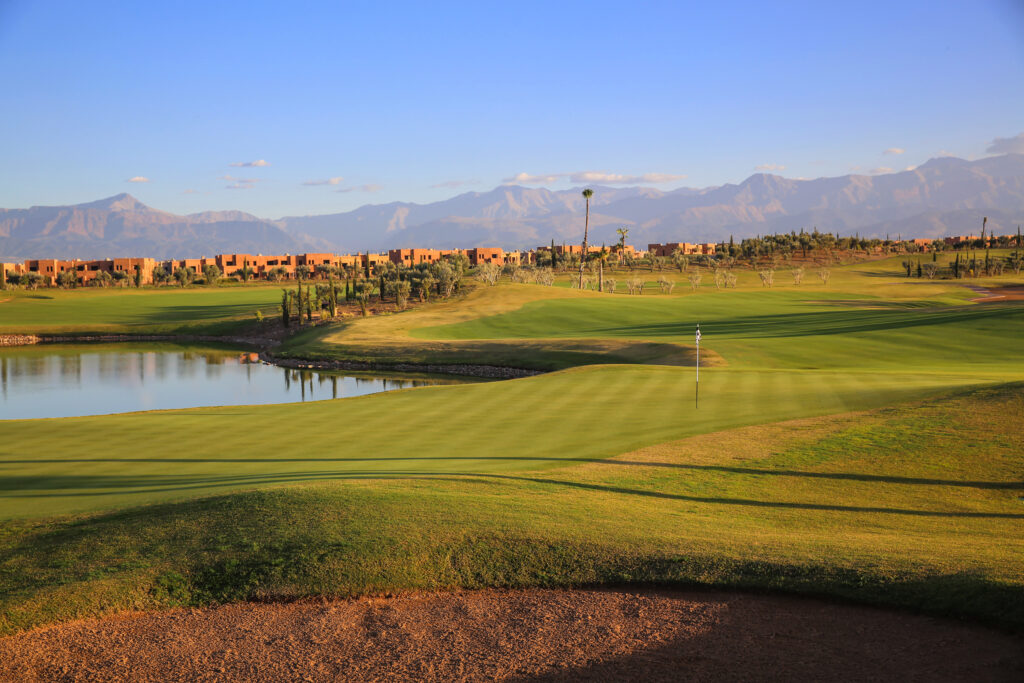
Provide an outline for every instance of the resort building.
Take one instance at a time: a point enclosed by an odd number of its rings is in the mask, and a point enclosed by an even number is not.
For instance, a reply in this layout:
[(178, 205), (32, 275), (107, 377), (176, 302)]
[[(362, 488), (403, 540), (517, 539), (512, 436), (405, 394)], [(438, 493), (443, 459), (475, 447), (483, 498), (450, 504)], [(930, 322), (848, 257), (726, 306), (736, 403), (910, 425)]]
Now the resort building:
[(717, 243), (701, 243), (693, 244), (684, 242), (682, 243), (648, 244), (648, 254), (652, 254), (660, 257), (671, 257), (677, 249), (681, 249), (685, 255), (714, 255), (717, 250)]

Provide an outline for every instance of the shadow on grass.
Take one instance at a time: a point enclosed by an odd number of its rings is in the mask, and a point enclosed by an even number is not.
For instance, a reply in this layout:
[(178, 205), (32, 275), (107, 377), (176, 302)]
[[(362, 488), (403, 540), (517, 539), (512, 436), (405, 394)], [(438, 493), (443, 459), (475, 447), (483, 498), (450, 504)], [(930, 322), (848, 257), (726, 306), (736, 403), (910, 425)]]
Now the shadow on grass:
[[(730, 338), (770, 338), (849, 334), (862, 332), (887, 331), (924, 326), (959, 324), (972, 324), (995, 318), (1018, 318), (1024, 320), (1024, 305), (1008, 305), (997, 307), (969, 306), (922, 310), (857, 309), (739, 317), (706, 323), (708, 334)], [(691, 334), (692, 322), (680, 321), (597, 328), (588, 331), (596, 336), (611, 335), (642, 338), (687, 336)]]
[[(0, 459), (0, 465), (11, 464), (143, 463), (186, 464), (257, 463), (326, 463), (474, 461), (558, 462), (567, 465), (592, 463), (617, 466), (665, 468), (759, 476), (775, 476), (908, 485), (921, 485), (1006, 490), (1024, 489), (1024, 481), (992, 481), (958, 480), (835, 472), (825, 472), (674, 463), (597, 458), (563, 458), (539, 456), (494, 456), (488, 457), (468, 456), (423, 457), (410, 456), (390, 458), (372, 457), (248, 458), (80, 458)], [(16, 476), (0, 476), (0, 492), (9, 490), (32, 489), (37, 481), (53, 481), (61, 479), (63, 475), (32, 477), (22, 481)], [(72, 474), (69, 483), (81, 477)]]
[(13, 476), (0, 479), (3, 492), (0, 498), (55, 498), (109, 496), (113, 493), (134, 494), (147, 494), (209, 489), (220, 487), (240, 487), (372, 479), (421, 480), (496, 480), (527, 483), (597, 492), (703, 504), (852, 513), (866, 513), (948, 518), (1001, 519), (1024, 519), (1024, 513), (926, 510), (875, 506), (858, 506), (790, 501), (776, 501), (723, 497), (705, 497), (549, 478), (473, 472), (429, 472), (380, 470), (338, 473), (316, 471), (215, 476), (154, 475), (150, 476), (98, 475)]
[[(45, 594), (51, 586), (74, 584), (76, 591), (87, 595), (93, 578), (103, 583), (121, 572), (137, 595), (148, 595), (151, 604), (132, 603), (133, 607), (213, 604), (239, 600), (320, 595), (345, 597), (385, 591), (449, 588), (586, 586), (640, 584), (678, 587), (695, 585), (788, 592), (878, 605), (903, 607), (943, 616), (970, 617), (1018, 629), (1024, 628), (1024, 586), (994, 580), (979, 572), (933, 573), (923, 570), (841, 564), (852, 560), (824, 557), (819, 562), (770, 561), (708, 553), (659, 553), (572, 539), (539, 538), (514, 530), (490, 531), (460, 530), (452, 536), (426, 522), (419, 534), (397, 543), (389, 527), (359, 505), (372, 499), (325, 497), (307, 492), (257, 491), (178, 503), (147, 506), (83, 518), (14, 525), (0, 548), (0, 606), (6, 608)], [(19, 621), (6, 621), (7, 630), (70, 617), (75, 606), (58, 605), (50, 611), (9, 610)], [(344, 504), (357, 506), (340, 515), (322, 515), (323, 509)]]

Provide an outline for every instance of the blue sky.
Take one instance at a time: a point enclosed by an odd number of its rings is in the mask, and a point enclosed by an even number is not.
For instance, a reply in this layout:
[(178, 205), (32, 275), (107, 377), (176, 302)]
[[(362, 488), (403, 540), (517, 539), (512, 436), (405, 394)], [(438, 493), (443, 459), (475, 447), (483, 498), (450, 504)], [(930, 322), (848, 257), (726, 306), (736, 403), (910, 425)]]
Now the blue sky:
[(761, 168), (790, 177), (814, 177), (912, 166), (945, 152), (969, 158), (983, 156), (994, 138), (1013, 138), (1024, 132), (1024, 0), (730, 3), (636, 2), (245, 3), (39, 2), (0, 0), (0, 207), (79, 203), (127, 191), (156, 208), (179, 212), (237, 208), (267, 217), (346, 211), (369, 202), (439, 200), (467, 190), (485, 191), (516, 178), (554, 188), (601, 180), (670, 188), (738, 182)]

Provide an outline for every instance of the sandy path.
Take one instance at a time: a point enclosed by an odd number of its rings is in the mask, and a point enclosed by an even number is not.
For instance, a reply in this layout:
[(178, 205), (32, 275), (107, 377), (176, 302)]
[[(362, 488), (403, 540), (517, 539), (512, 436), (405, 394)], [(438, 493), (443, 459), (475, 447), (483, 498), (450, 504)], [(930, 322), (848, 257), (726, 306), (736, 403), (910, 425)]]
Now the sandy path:
[(540, 678), (546, 680), (901, 680), (1024, 680), (1024, 640), (979, 627), (894, 612), (794, 598), (708, 592), (490, 590), (477, 592), (292, 604), (242, 604), (202, 610), (178, 610), (75, 622), (0, 639), (0, 680), (178, 681), (241, 680), (482, 680)]

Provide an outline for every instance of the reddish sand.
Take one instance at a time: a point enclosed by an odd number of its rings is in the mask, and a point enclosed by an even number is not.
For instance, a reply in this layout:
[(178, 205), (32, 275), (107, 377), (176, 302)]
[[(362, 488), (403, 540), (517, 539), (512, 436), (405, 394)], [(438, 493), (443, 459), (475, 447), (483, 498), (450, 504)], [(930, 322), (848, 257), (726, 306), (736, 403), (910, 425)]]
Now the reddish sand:
[(964, 285), (982, 296), (970, 300), (976, 303), (991, 303), (1009, 301), (1024, 300), (1024, 286), (1016, 286), (1012, 285), (985, 287), (969, 285)]
[(542, 679), (547, 680), (882, 680), (971, 681), (1024, 680), (1024, 640), (977, 626), (883, 610), (788, 597), (771, 597), (719, 592), (492, 590), (466, 593), (411, 595), (397, 598), (279, 604), (239, 604), (210, 609), (143, 613), (69, 623), (0, 639), (0, 680), (57, 680), (122, 681), (300, 680), (313, 681)]

